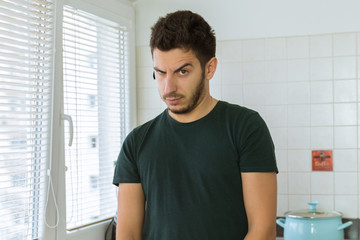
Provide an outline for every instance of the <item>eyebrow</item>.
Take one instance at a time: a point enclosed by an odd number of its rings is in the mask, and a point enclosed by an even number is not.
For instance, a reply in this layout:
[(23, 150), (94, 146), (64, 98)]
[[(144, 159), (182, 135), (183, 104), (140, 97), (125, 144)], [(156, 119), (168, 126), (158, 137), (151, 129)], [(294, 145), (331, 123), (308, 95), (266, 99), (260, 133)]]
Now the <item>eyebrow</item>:
[[(184, 64), (175, 70), (174, 73), (178, 72), (184, 68), (188, 66), (192, 66), (190, 67), (194, 66), (190, 63), (186, 63)], [(154, 70), (157, 71), (164, 73), (165, 73), (165, 72), (156, 67), (154, 67)]]

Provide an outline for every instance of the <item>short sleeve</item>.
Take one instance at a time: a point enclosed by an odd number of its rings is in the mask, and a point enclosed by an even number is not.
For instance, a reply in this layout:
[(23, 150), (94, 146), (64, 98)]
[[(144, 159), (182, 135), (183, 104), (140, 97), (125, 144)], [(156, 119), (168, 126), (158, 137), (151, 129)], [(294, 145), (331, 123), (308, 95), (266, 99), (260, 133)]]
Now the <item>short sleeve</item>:
[(117, 186), (121, 183), (140, 183), (140, 179), (137, 166), (136, 163), (134, 152), (134, 144), (133, 135), (134, 134), (130, 133), (125, 140), (123, 144), (116, 163), (113, 180), (113, 184)]
[(239, 167), (241, 172), (274, 172), (278, 173), (277, 165), (276, 164), (275, 149), (270, 133), (266, 124), (257, 112), (251, 115), (245, 122), (243, 126), (240, 130), (239, 136), (240, 136), (239, 142), (240, 147), (239, 152), (240, 157), (239, 162)]

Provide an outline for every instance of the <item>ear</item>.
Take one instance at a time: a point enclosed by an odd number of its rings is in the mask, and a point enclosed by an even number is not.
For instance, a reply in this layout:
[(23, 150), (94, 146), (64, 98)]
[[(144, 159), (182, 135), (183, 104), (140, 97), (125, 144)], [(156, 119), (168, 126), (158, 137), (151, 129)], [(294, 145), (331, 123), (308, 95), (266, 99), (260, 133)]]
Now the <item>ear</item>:
[(212, 79), (215, 73), (217, 66), (218, 61), (216, 57), (214, 57), (210, 59), (205, 66), (205, 78), (208, 80)]

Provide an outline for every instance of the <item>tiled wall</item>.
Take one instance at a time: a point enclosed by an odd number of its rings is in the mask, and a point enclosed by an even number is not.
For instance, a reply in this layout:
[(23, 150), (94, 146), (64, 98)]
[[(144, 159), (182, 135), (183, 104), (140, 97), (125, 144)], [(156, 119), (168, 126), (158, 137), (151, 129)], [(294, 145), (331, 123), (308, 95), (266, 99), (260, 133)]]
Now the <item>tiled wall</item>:
[[(359, 218), (360, 192), (360, 166), (359, 161), (360, 135), (359, 131), (360, 117), (360, 33), (338, 33), (334, 34), (288, 37), (223, 41), (218, 42), (217, 56), (219, 60), (218, 70), (210, 85), (212, 95), (216, 98), (245, 106), (257, 110), (268, 124), (275, 144), (279, 170), (278, 179), (278, 216), (282, 216), (285, 211), (307, 208), (306, 201), (319, 200), (321, 208), (341, 210), (346, 218)], [(165, 107), (159, 97), (155, 82), (152, 78), (152, 62), (149, 48), (145, 46), (137, 46), (137, 85), (138, 125), (161, 113)], [(311, 150), (333, 150), (334, 168), (333, 172), (313, 172), (311, 168)]]

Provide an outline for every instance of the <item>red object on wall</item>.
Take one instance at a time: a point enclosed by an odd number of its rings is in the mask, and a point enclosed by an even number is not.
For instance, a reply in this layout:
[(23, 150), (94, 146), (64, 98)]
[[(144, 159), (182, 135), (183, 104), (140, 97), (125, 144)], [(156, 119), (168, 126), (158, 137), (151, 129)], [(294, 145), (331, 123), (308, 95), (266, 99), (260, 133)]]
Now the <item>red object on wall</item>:
[(332, 150), (315, 150), (317, 151), (312, 151), (312, 170), (315, 171), (332, 171), (333, 169), (333, 165)]

